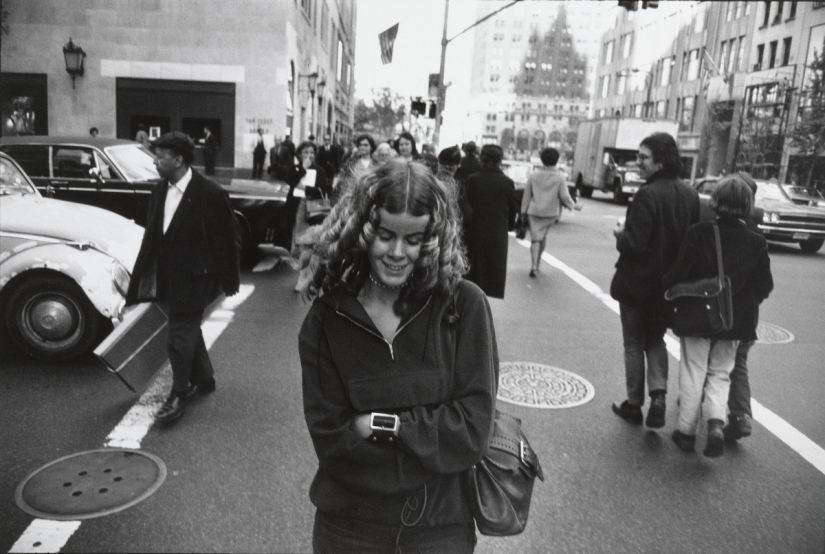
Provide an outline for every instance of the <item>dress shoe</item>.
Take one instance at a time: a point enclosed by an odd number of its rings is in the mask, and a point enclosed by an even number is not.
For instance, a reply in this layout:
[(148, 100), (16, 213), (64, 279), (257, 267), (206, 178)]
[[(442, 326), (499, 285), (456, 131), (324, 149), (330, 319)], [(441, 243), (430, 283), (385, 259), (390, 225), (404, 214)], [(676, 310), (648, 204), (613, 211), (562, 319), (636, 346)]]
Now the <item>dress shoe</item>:
[(158, 423), (169, 423), (178, 419), (185, 413), (185, 398), (175, 393), (172, 393), (157, 413), (155, 418)]
[(722, 456), (724, 453), (724, 435), (723, 431), (724, 423), (721, 419), (710, 419), (708, 422), (707, 442), (703, 454), (707, 457), (713, 458)]
[(535, 269), (531, 269), (529, 273), (529, 277), (536, 277), (536, 271)]
[(214, 378), (210, 378), (205, 381), (196, 384), (192, 384), (185, 397), (188, 400), (197, 396), (201, 396), (215, 392), (216, 388), (216, 383)]
[(631, 404), (626, 400), (619, 405), (615, 401), (612, 405), (612, 410), (615, 414), (629, 422), (635, 424), (640, 425), (643, 420), (643, 415), (640, 407)]
[(656, 394), (651, 399), (651, 404), (647, 416), (646, 423), (647, 427), (654, 428), (662, 428), (665, 424), (665, 419), (666, 403), (664, 394)]
[(751, 435), (752, 429), (751, 417), (746, 414), (729, 414), (729, 423), (723, 430), (724, 435), (726, 440), (735, 441)]
[(683, 433), (677, 429), (673, 431), (672, 438), (675, 443), (682, 451), (687, 452), (694, 452), (695, 446), (695, 442), (696, 436)]

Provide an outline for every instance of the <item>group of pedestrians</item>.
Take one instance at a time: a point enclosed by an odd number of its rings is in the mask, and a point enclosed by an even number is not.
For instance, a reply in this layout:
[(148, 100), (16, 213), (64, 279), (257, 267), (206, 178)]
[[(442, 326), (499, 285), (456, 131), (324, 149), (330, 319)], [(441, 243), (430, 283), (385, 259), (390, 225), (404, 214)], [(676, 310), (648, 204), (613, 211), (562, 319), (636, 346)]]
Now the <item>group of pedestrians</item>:
[[(474, 146), (444, 148), (437, 156), (437, 172), (414, 160), (415, 141), (384, 162), (374, 160), (379, 147), (370, 136), (356, 137), (357, 151), (330, 176), (314, 142), (280, 144), (273, 172), (291, 185), (289, 203), (337, 195), (327, 215), (297, 244), (305, 274), (297, 289), (312, 303), (299, 334), (304, 414), (319, 464), (308, 494), (316, 509), (312, 546), (315, 553), (426, 551), (472, 553), (476, 543), (475, 524), (461, 476), (483, 456), (493, 427), (499, 368), (498, 350), (489, 297), (504, 297), (508, 233), (520, 209), (530, 219), (532, 272), (536, 272), (548, 230), (562, 206), (577, 208), (556, 165), (559, 153), (549, 148), (541, 153), (544, 167), (530, 178), (521, 208), (516, 200), (513, 183), (500, 169), (503, 153), (498, 145), (483, 145), (479, 160), (473, 160)], [(753, 182), (745, 174), (725, 177), (711, 200), (718, 219), (701, 221), (698, 194), (679, 180), (680, 157), (673, 137), (656, 133), (642, 140), (638, 155), (640, 171), (647, 182), (628, 209), (624, 228), (616, 231), (619, 259), (610, 294), (620, 302), (628, 399), (613, 405), (613, 412), (631, 423), (642, 424), (646, 382), (651, 402), (646, 425), (657, 428), (665, 425), (668, 362), (663, 338), (669, 319), (663, 291), (671, 285), (716, 274), (713, 226), (719, 227), (722, 253), (733, 291), (734, 327), (721, 336), (680, 338), (679, 419), (672, 438), (683, 451), (693, 450), (701, 412), (708, 421), (707, 457), (722, 455), (731, 371), (740, 370), (730, 397), (730, 413), (729, 438), (745, 437), (750, 405), (745, 360), (755, 335), (758, 305), (773, 289), (766, 243), (742, 221), (751, 215)], [(170, 320), (168, 346), (173, 375), (172, 390), (156, 417), (165, 424), (181, 417), (190, 398), (215, 391), (217, 385), (200, 329), (204, 309), (220, 290), (231, 296), (239, 289), (237, 228), (226, 191), (191, 168), (195, 145), (184, 133), (169, 133), (152, 142), (161, 182), (152, 194), (148, 224), (129, 287), (127, 303), (155, 301), (165, 304)]]
[[(701, 416), (707, 421), (707, 443), (702, 453), (710, 458), (723, 455), (725, 437), (736, 439), (750, 435), (750, 403), (746, 364), (747, 350), (755, 339), (759, 304), (769, 295), (773, 285), (765, 239), (747, 227), (753, 204), (752, 178), (742, 173), (725, 177), (713, 193), (710, 205), (718, 218), (700, 222), (700, 202), (697, 192), (680, 180), (681, 162), (675, 140), (669, 134), (657, 133), (642, 140), (638, 155), (640, 173), (646, 181), (628, 208), (624, 227), (616, 229), (616, 246), (620, 254), (610, 292), (620, 305), (627, 398), (611, 407), (616, 414), (634, 424), (642, 424), (646, 383), (650, 404), (645, 423), (653, 429), (665, 426), (668, 362), (664, 335), (670, 323), (671, 310), (664, 298), (664, 291), (673, 285), (716, 276), (718, 272), (713, 226), (718, 226), (724, 267), (731, 284), (734, 321), (732, 329), (712, 336), (680, 336), (679, 393), (679, 418), (672, 439), (685, 452), (693, 452)], [(730, 376), (735, 367), (740, 343), (738, 370), (732, 388)], [(729, 399), (733, 415), (725, 428)]]

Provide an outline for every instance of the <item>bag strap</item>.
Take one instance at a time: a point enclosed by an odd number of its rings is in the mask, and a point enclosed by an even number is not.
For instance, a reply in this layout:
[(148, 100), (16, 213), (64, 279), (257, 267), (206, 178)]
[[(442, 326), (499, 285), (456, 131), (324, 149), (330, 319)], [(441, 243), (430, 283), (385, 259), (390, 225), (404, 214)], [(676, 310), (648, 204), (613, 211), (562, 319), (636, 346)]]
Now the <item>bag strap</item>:
[(724, 272), (722, 254), (720, 233), (717, 222), (713, 221), (712, 223), (714, 232), (718, 271), (720, 280), (724, 280)]

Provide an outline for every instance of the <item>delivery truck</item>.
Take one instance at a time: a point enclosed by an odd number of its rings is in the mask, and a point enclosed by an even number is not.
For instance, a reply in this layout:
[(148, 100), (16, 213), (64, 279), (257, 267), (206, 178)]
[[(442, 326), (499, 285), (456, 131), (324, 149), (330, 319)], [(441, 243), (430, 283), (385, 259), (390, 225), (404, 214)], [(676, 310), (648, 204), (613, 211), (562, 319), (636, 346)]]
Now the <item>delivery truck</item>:
[(627, 202), (644, 182), (640, 175), (636, 158), (640, 142), (649, 135), (658, 132), (663, 132), (677, 138), (678, 122), (669, 120), (614, 117), (580, 121), (579, 125), (572, 174), (579, 194), (585, 198), (591, 198), (594, 189), (612, 193), (615, 202), (621, 204)]

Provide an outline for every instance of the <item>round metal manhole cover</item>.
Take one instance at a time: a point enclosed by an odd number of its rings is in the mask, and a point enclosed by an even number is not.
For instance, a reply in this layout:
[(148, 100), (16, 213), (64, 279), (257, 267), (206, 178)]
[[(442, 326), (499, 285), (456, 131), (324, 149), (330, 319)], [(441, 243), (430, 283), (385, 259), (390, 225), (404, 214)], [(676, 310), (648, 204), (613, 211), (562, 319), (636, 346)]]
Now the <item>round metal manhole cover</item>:
[(94, 518), (118, 512), (136, 504), (153, 494), (165, 480), (167, 472), (164, 462), (153, 454), (136, 450), (108, 448), (73, 454), (51, 462), (31, 473), (17, 487), (15, 497), (17, 505), (24, 511), (37, 517), (55, 520), (73, 520)]
[(756, 330), (757, 338), (757, 342), (761, 344), (782, 344), (791, 342), (795, 339), (792, 333), (778, 326), (764, 322), (759, 322)]
[(595, 395), (594, 387), (585, 379), (573, 373), (551, 366), (527, 362), (509, 362), (501, 364), (498, 395), (499, 400), (526, 407), (551, 409), (575, 407), (589, 402)]

